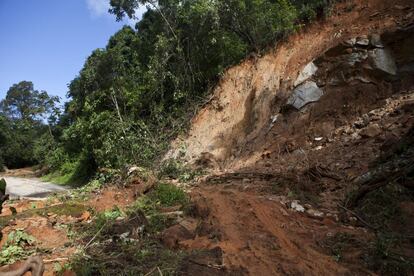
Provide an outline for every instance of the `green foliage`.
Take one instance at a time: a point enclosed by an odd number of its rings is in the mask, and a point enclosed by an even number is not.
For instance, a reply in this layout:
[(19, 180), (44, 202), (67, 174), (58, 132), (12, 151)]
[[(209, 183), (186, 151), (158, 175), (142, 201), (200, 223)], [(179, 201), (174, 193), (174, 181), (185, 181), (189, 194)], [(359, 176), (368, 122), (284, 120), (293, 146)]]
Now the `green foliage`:
[(162, 183), (158, 184), (155, 190), (150, 196), (154, 199), (158, 201), (161, 205), (166, 206), (184, 205), (187, 204), (188, 200), (186, 195), (184, 191), (174, 185)]
[[(34, 90), (32, 82), (24, 81), (13, 85), (8, 91), (5, 99), (0, 101), (0, 163), (4, 163), (8, 168), (17, 168), (35, 164), (39, 159), (37, 161), (34, 153), (36, 141), (40, 136), (44, 142), (43, 136), (47, 131), (51, 137), (51, 125), (55, 124), (59, 113), (59, 109), (57, 105), (59, 98), (54, 96), (49, 96), (47, 92)], [(44, 158), (45, 154), (43, 150), (42, 154), (37, 156), (39, 158)], [(45, 119), (49, 120), (49, 126), (44, 123)]]
[[(227, 1), (205, 0), (185, 1), (111, 0), (111, 13), (115, 14), (118, 20), (125, 16), (133, 17), (137, 6), (148, 5), (149, 9), (138, 24), (136, 31), (129, 27), (125, 27), (111, 37), (105, 49), (94, 50), (77, 77), (70, 83), (68, 96), (72, 99), (66, 105), (65, 111), (56, 127), (61, 134), (55, 138), (56, 144), (43, 138), (36, 155), (40, 159), (44, 160), (52, 170), (59, 170), (63, 164), (62, 160), (76, 160), (82, 154), (92, 160), (96, 168), (121, 168), (128, 164), (133, 164), (150, 167), (154, 162), (167, 148), (171, 139), (184, 130), (192, 115), (196, 106), (214, 84), (226, 68), (240, 61), (251, 51), (260, 51), (273, 44), (300, 26), (300, 21), (312, 19), (330, 4), (329, 0), (298, 1), (278, 0), (233, 0)], [(174, 168), (166, 166), (164, 173), (171, 177), (177, 177), (179, 173), (185, 181), (195, 176), (189, 171), (173, 172)], [(49, 151), (52, 155), (43, 154)]]
[(4, 195), (6, 194), (6, 187), (7, 185), (5, 179), (1, 178), (3, 179), (0, 179), (0, 193)]
[(114, 221), (119, 217), (123, 216), (124, 213), (116, 206), (111, 210), (109, 210), (98, 214), (95, 221), (95, 225), (98, 230), (103, 227), (109, 223)]
[(31, 255), (35, 251), (28, 249), (24, 248), (24, 247), (33, 245), (35, 241), (34, 237), (31, 236), (22, 230), (17, 230), (10, 233), (9, 234), (6, 242), (3, 246), (0, 252), (0, 265), (9, 264), (13, 263), (20, 259)]
[[(79, 231), (78, 236), (85, 237), (84, 240), (91, 240), (94, 236), (94, 244), (86, 248), (84, 254), (79, 254), (72, 259), (69, 266), (79, 275), (150, 275), (154, 267), (158, 267), (163, 275), (174, 275), (180, 261), (184, 254), (179, 251), (172, 251), (167, 249), (160, 243), (159, 236), (160, 232), (175, 223), (175, 219), (162, 213), (162, 207), (170, 206), (174, 206), (178, 204), (185, 204), (187, 200), (184, 192), (175, 186), (164, 184), (159, 184), (156, 188), (148, 194), (141, 197), (136, 201), (134, 205), (125, 210), (121, 210), (116, 207), (112, 209), (98, 214), (91, 224), (83, 225)], [(142, 228), (139, 233), (139, 238), (124, 240), (118, 237), (119, 233), (115, 234), (114, 231), (122, 225), (126, 229), (131, 218), (142, 215), (143, 211), (148, 223), (143, 222)]]
[(409, 275), (414, 269), (414, 259), (399, 253), (399, 248), (402, 243), (407, 241), (405, 238), (390, 232), (380, 232), (374, 242), (369, 249), (369, 253), (367, 257), (367, 261), (370, 268), (375, 271), (382, 275)]
[(30, 235), (26, 233), (22, 230), (15, 230), (17, 231), (12, 231), (8, 236), (6, 244), (6, 246), (13, 245), (22, 246), (27, 245), (31, 245), (34, 243), (35, 239), (35, 238)]

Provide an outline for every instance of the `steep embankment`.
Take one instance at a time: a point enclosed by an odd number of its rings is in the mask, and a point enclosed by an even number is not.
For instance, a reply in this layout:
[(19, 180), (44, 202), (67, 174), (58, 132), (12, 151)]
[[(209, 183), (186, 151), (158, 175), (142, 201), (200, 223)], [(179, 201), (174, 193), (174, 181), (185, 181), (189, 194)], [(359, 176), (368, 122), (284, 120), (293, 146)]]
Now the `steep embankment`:
[[(197, 216), (201, 218), (193, 239), (177, 238), (179, 246), (190, 249), (210, 249), (222, 252), (224, 267), (208, 263), (207, 273), (246, 273), (252, 275), (347, 275), (380, 273), (409, 274), (413, 255), (412, 238), (403, 234), (413, 232), (412, 167), (414, 160), (411, 134), (414, 123), (414, 52), (413, 1), (395, 1), (372, 0), (368, 1), (347, 1), (338, 5), (329, 19), (316, 23), (280, 44), (274, 51), (263, 56), (255, 56), (228, 70), (216, 88), (210, 102), (194, 117), (189, 135), (176, 141), (167, 157), (184, 155), (184, 159), (196, 165), (210, 166), (216, 174), (208, 176), (194, 185), (192, 191)], [(185, 273), (199, 272), (206, 264), (194, 261), (195, 265), (184, 268)], [(400, 237), (398, 246), (382, 236), (383, 231)], [(397, 218), (405, 221), (403, 233)], [(386, 250), (380, 244), (387, 244)]]
[(195, 161), (206, 157), (215, 159), (222, 167), (241, 167), (239, 155), (245, 151), (246, 145), (259, 142), (257, 139), (270, 124), (275, 110), (282, 105), (293, 89), (295, 80), (304, 66), (341, 42), (354, 37), (376, 33), (382, 33), (412, 21), (412, 17), (407, 17), (408, 11), (400, 8), (412, 5), (411, 1), (403, 0), (390, 2), (379, 0), (362, 1), (352, 1), (340, 5), (334, 10), (333, 15), (323, 22), (319, 22), (314, 24), (283, 42), (271, 52), (263, 56), (255, 56), (228, 70), (215, 89), (211, 100), (193, 119), (191, 129), (187, 137), (179, 139), (175, 142), (176, 147), (170, 152), (168, 156), (177, 156), (179, 151), (184, 149), (186, 160)]

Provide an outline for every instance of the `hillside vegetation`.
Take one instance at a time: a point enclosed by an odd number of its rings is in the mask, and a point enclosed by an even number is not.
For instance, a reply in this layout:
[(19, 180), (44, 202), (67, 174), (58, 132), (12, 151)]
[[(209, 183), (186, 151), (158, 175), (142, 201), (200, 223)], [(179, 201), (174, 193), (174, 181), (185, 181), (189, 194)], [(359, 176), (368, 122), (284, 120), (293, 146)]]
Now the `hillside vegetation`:
[[(20, 167), (37, 163), (46, 168), (50, 172), (66, 175), (65, 181), (82, 182), (94, 174), (98, 168), (121, 168), (129, 163), (151, 168), (167, 148), (172, 138), (186, 130), (187, 124), (226, 68), (239, 62), (252, 52), (259, 53), (300, 28), (309, 21), (327, 14), (331, 5), (330, 0), (314, 0), (310, 1), (296, 0), (241, 0), (223, 1), (207, 0), (185, 1), (121, 1), (111, 0), (111, 12), (119, 19), (125, 16), (134, 17), (134, 10), (144, 4), (148, 9), (134, 29), (127, 25), (111, 37), (106, 48), (95, 50), (87, 59), (81, 71), (68, 85), (69, 100), (59, 114), (44, 111), (46, 117), (51, 116), (47, 128), (45, 119), (40, 117), (29, 120), (22, 115), (12, 116), (7, 110), (20, 104), (3, 100), (0, 112), (0, 135), (9, 136), (11, 132), (17, 139), (1, 139), (0, 162), (4, 162), (7, 167)], [(34, 93), (33, 87), (27, 91), (20, 86), (23, 82), (10, 88), (7, 97), (14, 93)], [(23, 96), (16, 101), (26, 101)], [(14, 152), (12, 157), (8, 152)]]
[(82, 69), (69, 85), (68, 100), (63, 108), (59, 108), (58, 99), (34, 88), (32, 82), (24, 81), (11, 87), (0, 106), (0, 161), (10, 168), (38, 164), (35, 168), (8, 170), (0, 175), (5, 177), (32, 176), (39, 171), (47, 180), (80, 186), (38, 201), (27, 199), (4, 202), (0, 217), (0, 274), (22, 265), (17, 261), (36, 254), (43, 260), (47, 275), (275, 275), (414, 275), (414, 74), (414, 2), (410, 0), (346, 0), (342, 1), (250, 0), (111, 0), (111, 12), (118, 19), (135, 17), (135, 11), (144, 4), (148, 10), (134, 28), (125, 26), (111, 38), (106, 48), (93, 51)]

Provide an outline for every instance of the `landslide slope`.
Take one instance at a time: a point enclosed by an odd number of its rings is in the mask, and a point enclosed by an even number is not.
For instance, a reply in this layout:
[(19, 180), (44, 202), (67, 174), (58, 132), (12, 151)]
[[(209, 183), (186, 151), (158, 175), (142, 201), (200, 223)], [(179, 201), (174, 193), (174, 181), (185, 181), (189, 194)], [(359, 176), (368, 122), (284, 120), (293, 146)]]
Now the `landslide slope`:
[[(412, 137), (414, 120), (414, 15), (414, 2), (404, 0), (392, 1), (370, 0), (365, 1), (345, 1), (337, 5), (328, 19), (313, 24), (282, 42), (273, 50), (262, 56), (254, 56), (227, 71), (215, 89), (211, 99), (194, 118), (188, 135), (176, 140), (166, 158), (182, 156), (185, 161), (211, 170), (208, 175), (192, 185), (191, 192), (199, 221), (195, 238), (178, 242), (183, 249), (221, 249), (224, 267), (209, 266), (207, 276), (214, 268), (218, 274), (281, 275), (352, 275), (383, 274), (412, 275), (414, 253), (412, 239), (414, 215), (413, 194), (414, 154)], [(383, 236), (384, 232), (398, 238), (398, 246)], [(303, 106), (294, 104), (312, 97), (311, 102)], [(317, 92), (304, 88), (303, 84), (317, 88)], [(307, 70), (316, 66), (317, 71)]]

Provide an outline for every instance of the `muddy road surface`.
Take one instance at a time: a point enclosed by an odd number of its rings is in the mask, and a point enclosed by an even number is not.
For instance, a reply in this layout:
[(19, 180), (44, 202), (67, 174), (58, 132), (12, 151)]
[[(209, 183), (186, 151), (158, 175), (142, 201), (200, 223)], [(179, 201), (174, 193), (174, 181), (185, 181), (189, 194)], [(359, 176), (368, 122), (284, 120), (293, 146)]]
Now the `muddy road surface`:
[(22, 198), (38, 199), (45, 198), (51, 193), (65, 191), (67, 190), (67, 188), (51, 183), (46, 182), (42, 182), (40, 179), (32, 178), (10, 177), (6, 176), (2, 178), (4, 178), (7, 183), (6, 193), (9, 194), (11, 199)]

